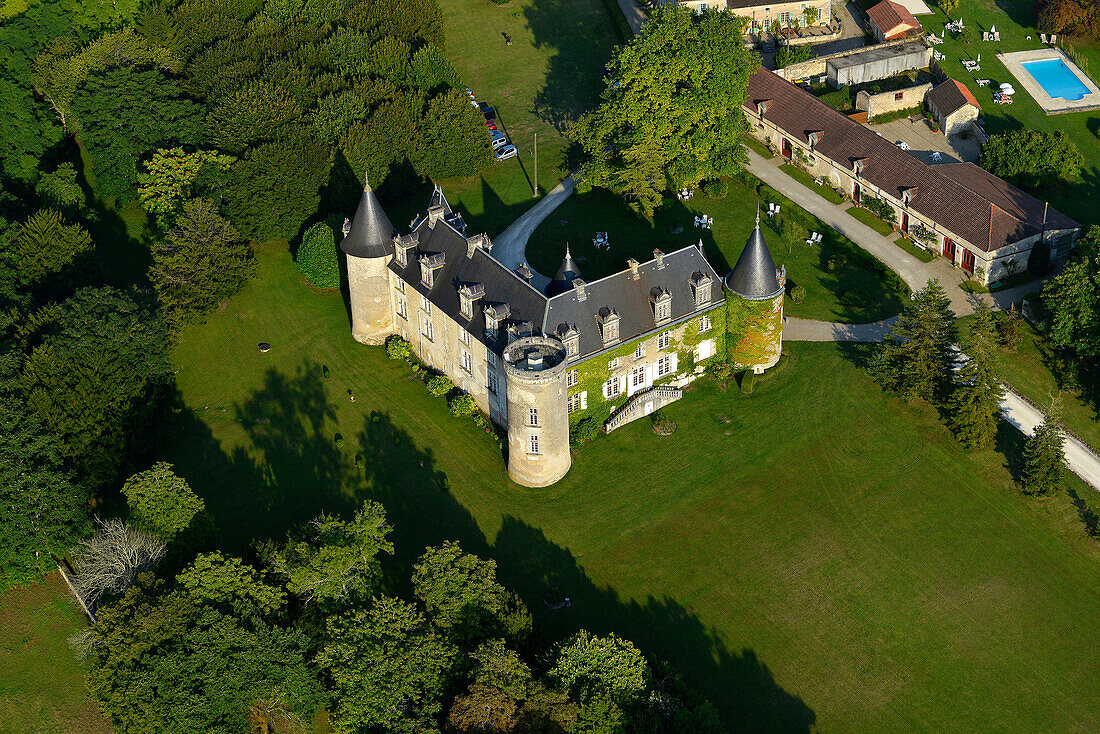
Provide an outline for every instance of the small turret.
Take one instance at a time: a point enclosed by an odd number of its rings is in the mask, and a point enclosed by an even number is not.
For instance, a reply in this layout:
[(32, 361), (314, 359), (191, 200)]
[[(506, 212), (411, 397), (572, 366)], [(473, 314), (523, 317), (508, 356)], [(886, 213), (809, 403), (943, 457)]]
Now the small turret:
[(376, 197), (365, 175), (364, 187), (355, 215), (349, 223), (346, 219), (343, 229), (344, 236), (340, 246), (346, 256), (349, 292), (352, 316), (352, 336), (358, 341), (368, 344), (381, 344), (393, 331), (393, 318), (389, 295), (388, 262), (393, 253), (395, 230)]
[(565, 256), (556, 274), (547, 287), (547, 295), (551, 297), (567, 291), (571, 289), (574, 280), (581, 277), (579, 269), (571, 255), (568, 243), (567, 242)]
[(785, 269), (777, 269), (760, 229), (760, 217), (758, 208), (755, 227), (733, 269), (724, 280), (726, 289), (736, 297), (751, 304), (742, 303), (744, 308), (751, 308), (755, 318), (750, 319), (745, 333), (731, 346), (730, 356), (737, 366), (761, 372), (775, 364), (779, 359), (782, 349), (783, 304), (786, 281)]

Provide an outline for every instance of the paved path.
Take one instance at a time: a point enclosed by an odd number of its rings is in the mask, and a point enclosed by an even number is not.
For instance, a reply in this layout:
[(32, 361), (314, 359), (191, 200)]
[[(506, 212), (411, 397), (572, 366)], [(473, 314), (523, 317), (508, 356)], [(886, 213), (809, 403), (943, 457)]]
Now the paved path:
[[(1088, 446), (1073, 436), (1065, 435), (1064, 455), (1067, 467), (1084, 481), (1094, 488), (1100, 490), (1100, 457)], [(1003, 418), (1029, 437), (1043, 420), (1042, 412), (1006, 386), (1006, 395), (1001, 405)]]
[(783, 341), (800, 341), (823, 342), (829, 341), (844, 342), (882, 342), (898, 317), (892, 317), (881, 321), (862, 324), (847, 324), (796, 318), (786, 318), (783, 327)]
[(993, 294), (974, 295), (966, 293), (957, 286), (965, 280), (962, 271), (953, 267), (940, 257), (927, 264), (910, 255), (872, 228), (849, 215), (846, 210), (852, 203), (832, 204), (779, 169), (775, 161), (765, 159), (750, 149), (747, 169), (760, 179), (872, 254), (897, 273), (912, 290), (922, 289), (930, 278), (938, 278), (950, 297), (953, 310), (959, 315), (971, 314), (977, 299), (982, 299), (996, 307), (1002, 308), (1041, 287), (1041, 282), (1037, 281)]
[(618, 0), (618, 4), (634, 35), (636, 36), (640, 35), (642, 27), (647, 19), (647, 17), (645, 13), (635, 0)]
[[(536, 228), (563, 202), (573, 193), (575, 183), (573, 177), (568, 176), (538, 202), (518, 218), (502, 233), (492, 240), (493, 244), (491, 252), (494, 258), (510, 269), (515, 269), (527, 262), (525, 251), (529, 238)], [(537, 288), (550, 281), (543, 275), (537, 273), (532, 282)]]

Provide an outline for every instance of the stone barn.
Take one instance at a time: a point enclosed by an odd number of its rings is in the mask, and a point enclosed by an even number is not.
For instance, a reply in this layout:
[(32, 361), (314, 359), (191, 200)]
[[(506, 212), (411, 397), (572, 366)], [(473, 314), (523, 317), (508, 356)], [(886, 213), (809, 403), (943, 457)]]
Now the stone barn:
[(965, 85), (953, 79), (949, 79), (930, 91), (927, 96), (926, 101), (936, 123), (945, 135), (950, 136), (967, 130), (977, 119), (980, 111), (980, 106), (974, 96)]

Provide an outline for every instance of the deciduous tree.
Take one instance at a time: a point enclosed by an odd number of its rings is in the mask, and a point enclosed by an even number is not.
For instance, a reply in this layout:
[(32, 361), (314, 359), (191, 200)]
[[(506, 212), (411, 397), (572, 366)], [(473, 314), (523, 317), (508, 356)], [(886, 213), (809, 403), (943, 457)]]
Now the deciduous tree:
[(186, 481), (174, 473), (172, 465), (166, 462), (158, 462), (148, 470), (134, 475), (127, 480), (121, 490), (126, 498), (133, 522), (141, 529), (156, 535), (166, 542), (170, 542), (189, 526), (196, 515), (206, 509), (203, 500), (194, 493)]
[(223, 183), (230, 166), (235, 159), (230, 156), (207, 150), (200, 150), (188, 153), (182, 148), (158, 149), (144, 165), (145, 171), (138, 176), (139, 185), (138, 192), (143, 208), (155, 215), (165, 216), (177, 213), (183, 208), (184, 203), (197, 195), (205, 195), (215, 193), (213, 189), (219, 182)]
[(285, 602), (285, 595), (282, 590), (263, 581), (256, 570), (235, 557), (226, 556), (219, 552), (199, 554), (191, 564), (176, 576), (176, 580), (193, 599), (240, 615), (271, 614), (277, 611)]
[(429, 617), (435, 625), (452, 639), (464, 644), (502, 632), (500, 619), (504, 612), (508, 591), (496, 581), (496, 563), (491, 560), (483, 560), (471, 554), (464, 553), (457, 542), (449, 541), (442, 545), (428, 549), (414, 567), (413, 583), (416, 596), (424, 603)]
[(559, 646), (556, 658), (549, 672), (550, 678), (577, 695), (593, 688), (606, 692), (618, 703), (628, 703), (636, 700), (649, 684), (650, 676), (648, 665), (642, 653), (629, 641), (612, 634), (606, 637), (599, 637), (582, 630)]
[[(579, 119), (571, 134), (590, 158), (579, 186), (582, 191), (599, 186), (619, 193), (642, 215), (649, 216), (661, 204), (663, 191), (734, 173), (743, 161), (740, 140), (746, 125), (741, 112), (749, 75), (758, 68), (759, 58), (744, 47), (743, 33), (747, 20), (727, 13), (709, 13), (699, 17), (683, 6), (661, 6), (651, 13), (641, 36), (621, 47), (611, 62), (600, 107)], [(644, 173), (634, 173), (637, 167), (644, 167)]]
[(990, 136), (982, 145), (980, 162), (983, 168), (1004, 179), (1022, 186), (1037, 186), (1072, 180), (1077, 177), (1085, 159), (1063, 129), (1050, 132), (1025, 129)]
[(1076, 250), (1061, 273), (1046, 282), (1042, 295), (1043, 304), (1049, 315), (1050, 339), (1057, 347), (1082, 361), (1100, 359), (1100, 226), (1094, 225), (1078, 242)]
[(116, 518), (97, 521), (97, 529), (90, 537), (82, 541), (72, 552), (72, 560), (77, 579), (78, 592), (89, 607), (95, 607), (103, 600), (122, 594), (134, 584), (140, 574), (152, 570), (164, 556), (166, 549), (164, 541), (150, 533), (137, 529)]

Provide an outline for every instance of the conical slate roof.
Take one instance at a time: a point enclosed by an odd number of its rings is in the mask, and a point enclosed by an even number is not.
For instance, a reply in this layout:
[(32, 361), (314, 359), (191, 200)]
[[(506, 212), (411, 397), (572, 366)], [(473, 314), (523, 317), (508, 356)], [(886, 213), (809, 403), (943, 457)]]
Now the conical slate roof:
[(578, 268), (570, 253), (568, 244), (567, 244), (565, 257), (556, 274), (547, 287), (547, 295), (551, 297), (567, 291), (572, 288), (572, 281), (582, 277)]
[(755, 227), (733, 269), (725, 278), (725, 285), (730, 291), (749, 300), (764, 300), (778, 297), (783, 291), (783, 287), (779, 284), (774, 261), (761, 233), (758, 211)]
[(339, 246), (347, 255), (362, 258), (371, 258), (387, 256), (392, 253), (393, 248), (392, 244), (395, 230), (365, 177), (363, 192), (349, 230)]

